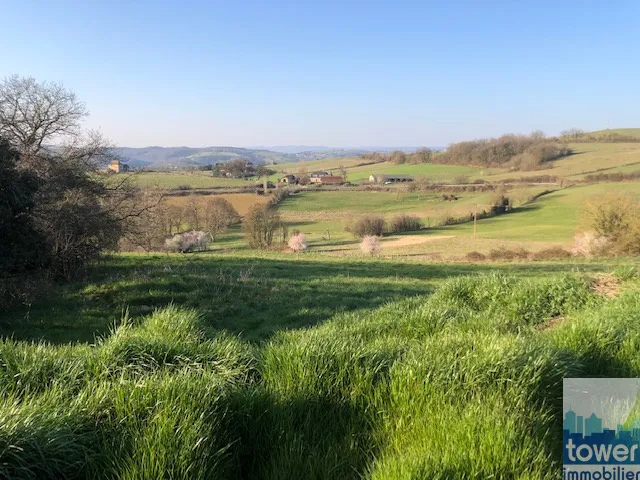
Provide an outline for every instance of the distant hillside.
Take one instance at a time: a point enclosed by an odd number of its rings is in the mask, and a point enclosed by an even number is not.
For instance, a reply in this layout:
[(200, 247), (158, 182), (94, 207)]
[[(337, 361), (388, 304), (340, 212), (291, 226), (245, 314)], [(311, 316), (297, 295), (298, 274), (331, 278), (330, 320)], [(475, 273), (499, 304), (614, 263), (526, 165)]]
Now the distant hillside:
[(619, 135), (625, 137), (632, 137), (640, 139), (640, 128), (621, 128), (619, 129), (608, 129), (597, 131), (592, 132), (588, 132), (587, 135), (591, 136), (612, 135)]
[(294, 154), (306, 152), (325, 152), (333, 149), (333, 148), (325, 146), (295, 145), (278, 145), (276, 146), (256, 146), (255, 149), (263, 149), (281, 153)]
[(134, 167), (149, 166), (174, 166), (179, 167), (203, 165), (230, 161), (236, 158), (246, 158), (255, 163), (263, 163), (271, 164), (298, 161), (296, 156), (264, 150), (258, 150), (230, 147), (208, 147), (202, 148), (180, 147), (154, 147), (136, 148), (120, 147), (113, 150), (114, 154)]
[[(362, 149), (333, 149), (321, 147), (290, 146), (290, 153), (265, 149), (251, 149), (232, 147), (206, 147), (202, 148), (180, 147), (161, 147), (154, 146), (141, 148), (119, 147), (113, 150), (116, 156), (133, 167), (183, 167), (213, 164), (219, 162), (227, 162), (237, 158), (246, 158), (255, 163), (278, 164), (332, 158), (359, 156), (369, 151)], [(298, 151), (302, 148), (311, 148), (312, 150)], [(287, 147), (278, 147), (284, 149)]]
[[(344, 157), (355, 156), (370, 152), (391, 152), (396, 150), (400, 150), (409, 153), (415, 152), (418, 148), (414, 146), (408, 147), (404, 146), (400, 147), (378, 146), (337, 147), (302, 145), (283, 145), (281, 146), (260, 146), (254, 148), (270, 150), (274, 152), (292, 154), (311, 158), (312, 155), (317, 155), (316, 159), (319, 158), (332, 158), (337, 156)], [(443, 147), (429, 147), (434, 150), (441, 150)]]

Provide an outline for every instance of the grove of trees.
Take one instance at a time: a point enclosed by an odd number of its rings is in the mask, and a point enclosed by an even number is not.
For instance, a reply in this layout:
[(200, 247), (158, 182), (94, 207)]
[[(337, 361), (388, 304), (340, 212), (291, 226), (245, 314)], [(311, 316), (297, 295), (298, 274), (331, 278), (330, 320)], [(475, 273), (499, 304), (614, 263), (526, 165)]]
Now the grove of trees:
[(482, 166), (489, 167), (507, 167), (518, 170), (533, 170), (542, 168), (545, 163), (570, 154), (571, 150), (567, 145), (559, 141), (544, 138), (539, 132), (534, 132), (534, 135), (504, 135), (498, 138), (483, 139), (461, 142), (450, 145), (447, 150), (438, 154), (437, 159), (438, 163)]
[(581, 135), (577, 129), (567, 130), (567, 136), (560, 139), (554, 138), (547, 138), (542, 131), (537, 130), (528, 135), (518, 135), (510, 134), (495, 138), (480, 139), (455, 143), (451, 144), (445, 151), (439, 152), (424, 147), (417, 150), (413, 153), (407, 153), (400, 151), (395, 151), (388, 154), (377, 152), (369, 153), (362, 155), (362, 159), (372, 163), (385, 162), (390, 162), (398, 164), (420, 164), (429, 163), (467, 165), (490, 167), (505, 167), (517, 170), (534, 170), (543, 168), (545, 163), (570, 154), (571, 150), (564, 141), (572, 141)]

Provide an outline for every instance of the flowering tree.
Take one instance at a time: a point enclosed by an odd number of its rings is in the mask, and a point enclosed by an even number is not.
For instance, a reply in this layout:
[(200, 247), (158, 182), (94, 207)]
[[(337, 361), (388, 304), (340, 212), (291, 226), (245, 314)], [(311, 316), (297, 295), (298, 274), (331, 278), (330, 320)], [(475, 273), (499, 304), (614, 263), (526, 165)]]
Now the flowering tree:
[(360, 245), (360, 249), (364, 254), (368, 254), (372, 256), (378, 254), (381, 250), (381, 245), (378, 236), (369, 235), (364, 237)]
[(165, 241), (165, 250), (184, 253), (205, 249), (209, 241), (209, 236), (206, 232), (198, 231), (191, 231), (175, 235), (171, 238)]
[(305, 235), (302, 232), (297, 234), (293, 235), (289, 238), (288, 243), (289, 248), (291, 248), (294, 252), (298, 253), (308, 248)]

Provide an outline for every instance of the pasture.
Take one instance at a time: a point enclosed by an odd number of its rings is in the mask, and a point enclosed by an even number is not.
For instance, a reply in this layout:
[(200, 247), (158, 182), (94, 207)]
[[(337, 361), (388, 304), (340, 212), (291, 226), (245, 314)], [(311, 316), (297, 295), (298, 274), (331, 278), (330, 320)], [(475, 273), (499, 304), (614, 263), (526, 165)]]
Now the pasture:
[(254, 182), (250, 180), (217, 177), (213, 177), (211, 172), (179, 172), (139, 172), (132, 175), (134, 182), (142, 188), (157, 188), (171, 190), (179, 189), (181, 187), (187, 187), (191, 189), (222, 188), (223, 187), (241, 187), (252, 186)]
[(348, 174), (348, 181), (355, 183), (369, 182), (369, 175), (407, 175), (415, 177), (424, 177), (431, 181), (439, 183), (465, 183), (470, 178), (475, 177), (479, 178), (500, 170), (496, 169), (486, 169), (468, 166), (429, 164), (395, 164), (391, 162), (384, 162), (376, 164), (352, 168), (347, 170)]
[[(581, 261), (499, 265), (442, 264), (253, 252), (245, 255), (117, 255), (93, 266), (84, 281), (61, 287), (56, 294), (2, 318), (0, 429), (0, 475), (11, 478), (57, 478), (75, 476), (98, 478), (324, 478), (556, 478), (560, 463), (561, 379), (566, 376), (638, 376), (640, 289), (632, 261)], [(618, 298), (602, 297), (595, 287), (605, 273)]]
[[(541, 197), (529, 204), (525, 204), (528, 198), (543, 191), (543, 187), (536, 187), (508, 190), (505, 194), (514, 200), (514, 209), (507, 214), (478, 220), (475, 240), (473, 236), (473, 222), (446, 226), (438, 226), (445, 217), (470, 216), (476, 203), (479, 211), (487, 207), (496, 193), (460, 193), (457, 202), (444, 201), (441, 195), (412, 192), (303, 192), (284, 200), (278, 207), (284, 220), (307, 235), (311, 248), (328, 253), (344, 255), (359, 255), (358, 241), (344, 230), (349, 223), (363, 215), (378, 215), (390, 218), (396, 214), (413, 214), (422, 218), (427, 229), (409, 233), (384, 237), (382, 255), (394, 257), (415, 256), (436, 257), (447, 260), (461, 259), (467, 252), (476, 251), (487, 253), (493, 249), (510, 248), (524, 248), (533, 252), (551, 247), (570, 248), (574, 236), (579, 230), (581, 209), (586, 199), (609, 192), (614, 188), (640, 195), (640, 182), (625, 182), (620, 184), (604, 184), (582, 185), (561, 189)], [(327, 230), (332, 236), (327, 240)]]
[[(477, 220), (475, 239), (471, 216), (475, 208), (480, 212), (488, 210), (498, 194), (494, 192), (459, 192), (457, 201), (446, 201), (441, 194), (429, 192), (408, 192), (397, 189), (390, 191), (301, 191), (283, 200), (276, 208), (290, 232), (299, 231), (305, 234), (311, 252), (340, 256), (360, 256), (359, 241), (346, 231), (347, 227), (360, 217), (370, 215), (383, 217), (388, 221), (397, 215), (409, 214), (421, 218), (424, 229), (413, 232), (385, 235), (382, 240), (382, 256), (390, 258), (417, 258), (446, 261), (460, 261), (467, 253), (477, 251), (484, 254), (497, 249), (524, 249), (534, 252), (553, 247), (570, 249), (574, 237), (580, 230), (580, 213), (586, 200), (595, 196), (602, 195), (615, 189), (640, 195), (640, 182), (623, 182), (580, 185), (559, 189), (530, 202), (531, 198), (547, 190), (544, 186), (505, 189), (501, 193), (510, 198), (514, 209), (507, 214)], [(227, 233), (220, 235), (210, 247), (214, 251), (245, 251), (247, 247), (239, 227), (233, 227)], [(224, 194), (215, 196), (227, 199), (242, 216), (253, 204), (267, 202), (269, 197), (252, 194)], [(201, 206), (212, 196), (172, 196), (165, 199), (166, 204), (185, 208), (191, 201)], [(466, 223), (446, 225), (446, 218), (468, 218)]]
[(271, 166), (269, 167), (279, 172), (277, 173), (288, 173), (297, 174), (304, 171), (310, 173), (314, 171), (337, 170), (341, 167), (350, 168), (358, 164), (366, 162), (367, 161), (359, 157), (338, 157), (319, 160), (302, 161), (293, 163), (284, 163)]
[(555, 176), (569, 180), (579, 180), (587, 174), (600, 172), (609, 173), (615, 172), (625, 168), (640, 169), (640, 143), (576, 143), (570, 145), (574, 153), (566, 157), (545, 164), (545, 168), (533, 171), (523, 172), (519, 171), (498, 173), (486, 176), (476, 177), (489, 181), (499, 181), (505, 179), (548, 175)]

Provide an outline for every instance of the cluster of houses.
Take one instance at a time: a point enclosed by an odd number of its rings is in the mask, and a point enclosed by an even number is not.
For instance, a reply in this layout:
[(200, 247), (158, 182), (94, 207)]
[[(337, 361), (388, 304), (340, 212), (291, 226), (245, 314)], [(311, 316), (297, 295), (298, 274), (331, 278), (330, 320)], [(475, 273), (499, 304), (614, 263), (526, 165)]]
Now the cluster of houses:
[[(333, 175), (329, 172), (325, 171), (318, 171), (312, 172), (309, 176), (309, 183), (313, 184), (334, 185), (340, 185), (345, 183), (344, 176), (337, 176)], [(290, 185), (297, 184), (301, 181), (296, 175), (291, 174), (287, 174), (280, 178), (279, 182), (282, 184), (286, 184)]]
[[(312, 172), (309, 176), (309, 182), (312, 184), (317, 184), (340, 185), (345, 183), (344, 176), (336, 176), (326, 171), (318, 171), (316, 172)], [(386, 185), (398, 183), (412, 182), (415, 178), (405, 175), (371, 175), (369, 178), (369, 182), (373, 184), (382, 184)], [(296, 175), (288, 174), (279, 179), (279, 183), (290, 185), (297, 184), (301, 181)]]

